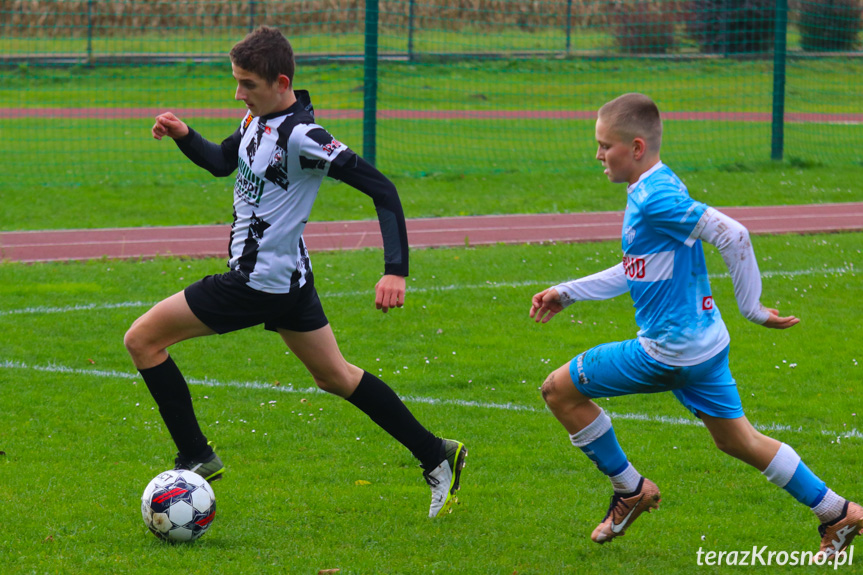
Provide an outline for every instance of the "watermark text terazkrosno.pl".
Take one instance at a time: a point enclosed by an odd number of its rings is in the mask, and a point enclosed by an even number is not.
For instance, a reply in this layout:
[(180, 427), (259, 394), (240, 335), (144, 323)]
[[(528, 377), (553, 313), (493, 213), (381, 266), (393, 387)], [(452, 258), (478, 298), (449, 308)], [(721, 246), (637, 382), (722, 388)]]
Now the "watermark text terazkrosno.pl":
[(751, 550), (713, 551), (706, 551), (699, 547), (696, 560), (698, 566), (738, 566), (742, 567), (753, 566), (790, 566), (821, 565), (830, 564), (835, 570), (840, 567), (853, 565), (854, 553), (854, 546), (850, 545), (843, 554), (832, 557), (828, 564), (827, 556), (816, 551), (779, 551), (769, 550), (767, 546), (753, 546)]

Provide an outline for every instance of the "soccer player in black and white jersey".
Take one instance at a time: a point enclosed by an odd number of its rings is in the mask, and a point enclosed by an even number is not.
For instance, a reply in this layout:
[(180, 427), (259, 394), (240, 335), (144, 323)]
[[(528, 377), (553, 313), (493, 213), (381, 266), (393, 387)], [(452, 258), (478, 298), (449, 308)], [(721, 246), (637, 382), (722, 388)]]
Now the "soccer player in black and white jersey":
[(261, 26), (232, 48), (230, 57), (237, 86), (235, 99), (243, 101), (249, 110), (235, 132), (218, 145), (205, 139), (169, 111), (158, 116), (152, 129), (153, 138), (171, 137), (190, 160), (216, 176), (225, 177), (236, 171), (228, 272), (204, 278), (160, 302), (135, 321), (126, 334), (125, 344), (155, 401), (178, 450), (176, 468), (193, 470), (212, 482), (220, 478), (225, 468), (198, 425), (187, 383), (166, 348), (189, 338), (226, 333), (262, 324), (268, 330), (277, 332), (310, 372), (319, 388), (347, 399), (412, 452), (419, 461), (432, 492), (430, 518), (450, 510), (467, 451), (462, 442), (438, 438), (421, 425), (389, 386), (373, 375), (347, 362), (342, 356), (315, 289), (311, 265), (302, 234), (324, 176), (342, 181), (371, 197), (377, 210), (384, 246), (385, 273), (375, 287), (375, 306), (384, 312), (403, 305), (408, 267), (408, 245), (404, 215), (395, 186), (381, 173), (315, 123), (309, 93), (293, 90), (294, 60), (291, 44), (277, 29)]

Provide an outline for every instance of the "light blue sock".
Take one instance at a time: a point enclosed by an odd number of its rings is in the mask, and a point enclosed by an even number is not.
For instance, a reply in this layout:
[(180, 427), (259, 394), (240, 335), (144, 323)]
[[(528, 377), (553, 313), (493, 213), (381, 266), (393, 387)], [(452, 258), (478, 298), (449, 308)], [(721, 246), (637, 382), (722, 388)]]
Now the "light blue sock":
[(608, 476), (614, 476), (624, 471), (627, 467), (628, 461), (616, 438), (609, 416), (602, 410), (598, 417), (584, 429), (570, 436), (572, 444), (582, 450), (596, 465), (601, 472)]
[(824, 497), (828, 490), (825, 483), (812, 472), (801, 460), (798, 454), (789, 446), (783, 443), (771, 462), (763, 473), (768, 480), (784, 489), (798, 501), (810, 507), (816, 506)]

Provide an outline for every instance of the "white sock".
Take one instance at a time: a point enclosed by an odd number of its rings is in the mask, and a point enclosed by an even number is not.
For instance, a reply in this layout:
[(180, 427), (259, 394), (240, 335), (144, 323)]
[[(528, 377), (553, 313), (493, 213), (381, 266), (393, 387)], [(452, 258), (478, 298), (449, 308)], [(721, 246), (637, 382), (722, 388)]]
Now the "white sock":
[(613, 486), (614, 492), (619, 493), (626, 494), (635, 492), (638, 486), (642, 476), (634, 467), (630, 462), (625, 469), (619, 475), (609, 476)]
[(798, 454), (789, 445), (782, 443), (776, 454), (768, 466), (762, 473), (769, 481), (782, 488), (785, 488), (792, 478), (801, 460)]
[(574, 434), (570, 434), (570, 439), (573, 446), (581, 448), (586, 446), (599, 438), (612, 428), (612, 424), (611, 419), (606, 412), (600, 408), (600, 413), (594, 420), (584, 428)]
[(818, 518), (823, 523), (827, 523), (840, 517), (844, 508), (846, 501), (843, 497), (839, 496), (829, 488), (827, 492), (818, 504), (811, 508)]

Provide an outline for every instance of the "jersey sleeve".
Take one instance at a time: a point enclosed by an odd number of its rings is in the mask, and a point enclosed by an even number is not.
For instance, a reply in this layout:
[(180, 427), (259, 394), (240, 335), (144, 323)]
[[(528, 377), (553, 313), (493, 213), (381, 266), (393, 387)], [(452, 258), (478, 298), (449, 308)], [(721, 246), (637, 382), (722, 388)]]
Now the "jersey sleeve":
[(312, 126), (305, 134), (300, 141), (299, 150), (299, 157), (300, 165), (303, 170), (321, 170), (326, 174), (332, 162), (342, 153), (350, 150), (347, 146), (337, 140), (326, 130), (319, 126)]
[(561, 303), (565, 308), (577, 301), (611, 299), (629, 291), (623, 264), (622, 262), (612, 267), (597, 273), (575, 280), (556, 285), (554, 289), (559, 293)]
[(240, 127), (220, 144), (216, 144), (207, 140), (200, 134), (190, 127), (186, 137), (175, 140), (178, 147), (193, 163), (207, 170), (216, 177), (224, 177), (232, 174), (238, 165), (238, 151), (242, 136)]
[(329, 176), (351, 186), (372, 198), (378, 217), (384, 245), (385, 273), (407, 277), (409, 270), (409, 251), (405, 217), (397, 190), (393, 183), (374, 167), (348, 148), (344, 148), (330, 165)]
[(762, 283), (758, 266), (748, 231), (742, 224), (713, 208), (708, 208), (697, 227), (698, 237), (716, 247), (722, 256), (731, 276), (736, 300), (741, 314), (750, 321), (762, 325), (769, 319), (770, 314), (760, 302), (762, 291)]
[(692, 246), (698, 238), (699, 223), (708, 206), (694, 200), (682, 191), (674, 194), (660, 194), (647, 200), (643, 210), (645, 219), (657, 232), (670, 237), (688, 246)]

